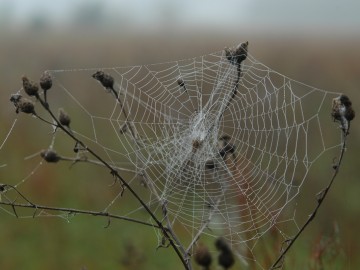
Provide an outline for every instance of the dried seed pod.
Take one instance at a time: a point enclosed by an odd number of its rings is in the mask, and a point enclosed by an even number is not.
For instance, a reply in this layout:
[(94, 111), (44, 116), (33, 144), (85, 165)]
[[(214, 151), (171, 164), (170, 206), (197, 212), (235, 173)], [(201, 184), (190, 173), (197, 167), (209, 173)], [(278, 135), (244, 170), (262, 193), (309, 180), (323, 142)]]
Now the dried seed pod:
[(17, 105), (17, 107), (16, 111), (18, 114), (19, 110), (24, 113), (29, 114), (36, 114), (35, 112), (35, 108), (34, 103), (30, 100), (24, 98), (23, 97)]
[(208, 249), (204, 244), (200, 243), (197, 247), (195, 251), (194, 258), (197, 264), (203, 267), (205, 270), (209, 269), (211, 268), (209, 268), (212, 262), (212, 258), (211, 254)]
[(350, 121), (354, 120), (355, 114), (355, 113), (352, 107), (352, 103), (349, 98), (348, 96), (342, 94), (342, 95), (333, 99), (332, 109), (331, 116), (333, 117), (334, 121), (339, 121), (344, 132), (348, 132), (348, 130), (350, 126)]
[(225, 251), (227, 252), (222, 252), (219, 254), (218, 261), (219, 265), (223, 267), (225, 270), (230, 268), (230, 267), (234, 265), (235, 261), (233, 253), (230, 251)]
[(114, 92), (114, 80), (112, 76), (103, 72), (103, 71), (100, 70), (96, 72), (92, 75), (92, 77), (100, 82), (102, 86), (106, 88), (108, 90), (113, 90)]
[(40, 84), (41, 88), (45, 91), (49, 90), (52, 86), (52, 77), (50, 73), (51, 72), (46, 71), (41, 75), (40, 80)]
[(342, 94), (339, 98), (340, 102), (345, 108), (344, 117), (349, 121), (353, 120), (355, 116), (355, 113), (353, 109), (352, 108), (352, 103), (348, 96)]
[(22, 77), (23, 84), (23, 88), (26, 93), (30, 96), (34, 96), (38, 97), (38, 91), (39, 89), (38, 84), (30, 80), (25, 76)]
[(235, 49), (233, 48), (229, 48), (225, 47), (225, 50), (224, 48), (226, 58), (230, 61), (231, 64), (235, 65), (239, 65), (247, 58), (248, 46), (248, 42), (246, 42), (238, 45)]
[(234, 256), (229, 245), (226, 240), (222, 237), (220, 237), (215, 241), (215, 245), (217, 249), (222, 253), (219, 254), (218, 261), (219, 265), (226, 269), (230, 268), (235, 262)]
[(57, 163), (61, 158), (56, 152), (50, 149), (46, 150), (42, 150), (40, 154), (43, 159), (47, 162), (52, 163)]
[(237, 58), (238, 64), (239, 64), (247, 58), (248, 50), (248, 40), (247, 42), (239, 44), (235, 50), (235, 55)]
[(59, 114), (58, 118), (61, 125), (69, 127), (71, 120), (70, 116), (61, 108), (59, 110)]

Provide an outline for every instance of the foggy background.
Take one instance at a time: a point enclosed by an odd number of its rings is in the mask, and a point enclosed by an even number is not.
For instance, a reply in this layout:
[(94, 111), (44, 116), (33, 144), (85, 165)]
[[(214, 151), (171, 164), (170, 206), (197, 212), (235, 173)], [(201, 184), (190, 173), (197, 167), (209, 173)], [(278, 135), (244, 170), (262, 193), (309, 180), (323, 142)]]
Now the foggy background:
[[(147, 1), (85, 0), (81, 1), (55, 0), (51, 1), (41, 0), (0, 0), (0, 97), (2, 101), (0, 108), (0, 139), (4, 138), (10, 127), (15, 116), (13, 107), (8, 100), (10, 95), (21, 88), (21, 77), (24, 73), (36, 79), (45, 69), (102, 67), (147, 64), (193, 57), (221, 50), (226, 46), (234, 46), (244, 41), (249, 41), (249, 52), (264, 64), (289, 77), (321, 89), (346, 93), (352, 99), (354, 108), (358, 112), (360, 80), (360, 1), (331, 1), (321, 0), (285, 1), (193, 0), (171, 1), (161, 0)], [(52, 221), (38, 219), (34, 220), (20, 221), (1, 211), (0, 236), (5, 246), (0, 253), (0, 269), (11, 269), (79, 269), (86, 264), (89, 269), (103, 269), (107, 268), (132, 269), (122, 263), (120, 258), (128, 248), (127, 244), (113, 243), (115, 235), (123, 233), (119, 228), (104, 232), (101, 226), (92, 219), (86, 222), (95, 224), (89, 229), (84, 229), (84, 223), (79, 222), (79, 227), (72, 227), (56, 219)], [(359, 198), (360, 182), (358, 173), (360, 144), (359, 119), (353, 121), (344, 163), (334, 186), (315, 220), (289, 254), (287, 260), (299, 253), (304, 253), (304, 258), (311, 258), (313, 240), (329, 234), (335, 222), (339, 228), (342, 264), (343, 269), (358, 269), (359, 265)], [(15, 136), (19, 142), (13, 146), (13, 156), (0, 150), (1, 160), (18, 159), (21, 172), (21, 161), (25, 155), (21, 150), (27, 143), (23, 132)], [(129, 244), (136, 246), (136, 252), (142, 254), (151, 250), (148, 255), (149, 266), (145, 269), (157, 269), (163, 262), (153, 261), (154, 241), (143, 245), (141, 239)], [(125, 245), (115, 256), (112, 251), (94, 256), (99, 248), (106, 250), (108, 246)], [(6, 175), (0, 170), (1, 182), (18, 181), (14, 176)], [(322, 188), (325, 181), (303, 198), (313, 200), (314, 193)], [(300, 259), (293, 259), (293, 269), (304, 269)], [(122, 227), (123, 223), (116, 223), (113, 227)], [(54, 187), (47, 187), (55, 193)]]

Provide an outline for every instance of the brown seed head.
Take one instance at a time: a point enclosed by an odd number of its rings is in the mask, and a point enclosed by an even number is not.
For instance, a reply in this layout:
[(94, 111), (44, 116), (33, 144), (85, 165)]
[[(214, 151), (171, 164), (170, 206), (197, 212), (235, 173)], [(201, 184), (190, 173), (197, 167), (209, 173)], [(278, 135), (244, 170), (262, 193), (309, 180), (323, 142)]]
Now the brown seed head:
[(100, 70), (96, 72), (92, 75), (92, 77), (100, 82), (103, 87), (110, 90), (114, 90), (113, 85), (114, 87), (114, 80), (112, 76), (103, 72), (103, 71)]
[(334, 119), (334, 120), (343, 121), (343, 117), (348, 121), (350, 121), (354, 119), (355, 115), (355, 113), (352, 107), (352, 103), (348, 96), (342, 94), (342, 95), (333, 99), (332, 110), (331, 114)]
[(25, 98), (23, 98), (16, 104), (18, 105), (15, 105), (17, 108), (16, 112), (18, 113), (19, 110), (24, 113), (29, 114), (35, 114), (34, 103), (32, 101)]
[(38, 84), (30, 80), (25, 76), (22, 77), (23, 84), (23, 88), (26, 93), (30, 96), (38, 96), (38, 91), (39, 89)]
[(41, 75), (40, 80), (40, 84), (41, 88), (45, 91), (49, 90), (52, 86), (52, 78), (51, 74), (47, 71), (46, 71)]
[(235, 54), (238, 59), (237, 60), (239, 64), (247, 58), (248, 48), (248, 40), (247, 42), (239, 44), (235, 50)]
[(200, 243), (197, 247), (195, 251), (194, 258), (197, 264), (203, 267), (205, 268), (203, 269), (209, 269), (210, 266), (212, 261), (212, 257), (211, 254), (208, 249), (204, 244)]
[(219, 254), (218, 261), (219, 265), (223, 267), (224, 269), (228, 269), (232, 266), (234, 265), (235, 261), (233, 253), (230, 251), (225, 251), (227, 252), (222, 252)]
[(69, 127), (71, 120), (70, 116), (61, 108), (59, 110), (59, 114), (58, 118), (61, 125)]
[(52, 163), (57, 163), (61, 158), (56, 152), (50, 149), (46, 150), (42, 150), (40, 154), (43, 159), (47, 162)]
[(229, 48), (225, 47), (224, 52), (225, 50), (225, 55), (227, 59), (228, 60), (229, 60), (231, 64), (235, 65), (239, 65), (247, 58), (248, 46), (248, 42), (247, 42), (239, 44), (236, 48)]

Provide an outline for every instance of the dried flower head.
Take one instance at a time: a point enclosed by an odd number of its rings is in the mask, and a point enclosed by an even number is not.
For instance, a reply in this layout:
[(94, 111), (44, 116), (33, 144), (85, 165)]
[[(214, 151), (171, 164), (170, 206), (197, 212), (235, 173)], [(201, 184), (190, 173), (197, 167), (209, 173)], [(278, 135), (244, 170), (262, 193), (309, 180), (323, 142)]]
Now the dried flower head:
[(352, 107), (352, 103), (348, 96), (342, 94), (342, 95), (333, 99), (332, 110), (331, 114), (334, 120), (335, 121), (339, 121), (344, 132), (348, 132), (350, 121), (352, 121), (353, 120), (355, 116), (355, 112)]
[(203, 267), (205, 270), (210, 269), (211, 261), (212, 263), (212, 258), (211, 254), (208, 249), (204, 244), (200, 243), (197, 247), (195, 251), (194, 258), (197, 264)]
[(32, 81), (25, 76), (22, 77), (23, 84), (23, 88), (26, 93), (30, 96), (34, 96), (38, 97), (38, 91), (39, 89), (38, 84)]
[(102, 86), (106, 88), (108, 90), (113, 90), (114, 92), (114, 80), (112, 76), (103, 72), (103, 71), (100, 70), (96, 72), (92, 75), (92, 77), (100, 82)]
[(352, 108), (352, 103), (348, 96), (342, 94), (339, 98), (340, 99), (340, 103), (344, 105), (342, 106), (345, 106), (345, 118), (349, 121), (353, 120), (355, 116), (355, 113), (353, 109)]
[(229, 245), (226, 240), (222, 237), (220, 237), (216, 240), (215, 245), (216, 247), (220, 252), (218, 259), (218, 261), (219, 265), (223, 267), (225, 269), (229, 269), (235, 262), (234, 256)]
[(218, 261), (219, 265), (223, 267), (225, 270), (228, 269), (234, 265), (235, 261), (235, 259), (233, 253), (230, 251), (225, 251), (227, 252), (222, 252), (219, 254)]
[(42, 150), (40, 154), (43, 159), (47, 162), (52, 163), (57, 163), (61, 158), (56, 152), (50, 149), (46, 150)]
[(245, 42), (240, 44), (236, 47), (235, 52), (236, 57), (238, 57), (238, 60), (239, 64), (247, 58), (248, 50), (248, 41)]
[(239, 65), (247, 58), (248, 46), (248, 42), (247, 42), (239, 44), (236, 48), (226, 48), (224, 49), (226, 58), (230, 61), (231, 64), (235, 65)]
[(61, 125), (69, 127), (71, 120), (70, 116), (61, 108), (59, 110), (59, 114), (58, 118)]
[(52, 86), (52, 77), (50, 73), (51, 72), (46, 71), (41, 75), (40, 80), (40, 84), (41, 88), (45, 91), (49, 90)]
[(18, 113), (20, 111), (27, 114), (36, 114), (35, 111), (35, 107), (33, 102), (32, 101), (25, 98), (23, 98), (17, 103), (16, 107), (17, 105), (16, 113)]

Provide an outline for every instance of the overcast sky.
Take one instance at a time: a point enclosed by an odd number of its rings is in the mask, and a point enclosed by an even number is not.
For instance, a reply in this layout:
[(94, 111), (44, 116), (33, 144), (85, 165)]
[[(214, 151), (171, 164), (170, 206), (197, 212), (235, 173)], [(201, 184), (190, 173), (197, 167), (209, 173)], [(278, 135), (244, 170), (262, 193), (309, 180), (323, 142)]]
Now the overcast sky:
[(37, 19), (44, 19), (52, 25), (70, 25), (75, 24), (82, 19), (87, 19), (98, 16), (110, 22), (126, 22), (127, 27), (148, 28), (160, 28), (167, 24), (190, 28), (195, 27), (235, 27), (239, 25), (247, 25), (251, 27), (274, 26), (280, 28), (295, 27), (333, 29), (349, 29), (356, 34), (360, 33), (360, 0), (345, 0), (341, 1), (327, 0), (271, 0), (216, 0), (122, 0), (0, 0), (0, 21), (3, 27), (6, 22), (16, 25), (26, 25)]

